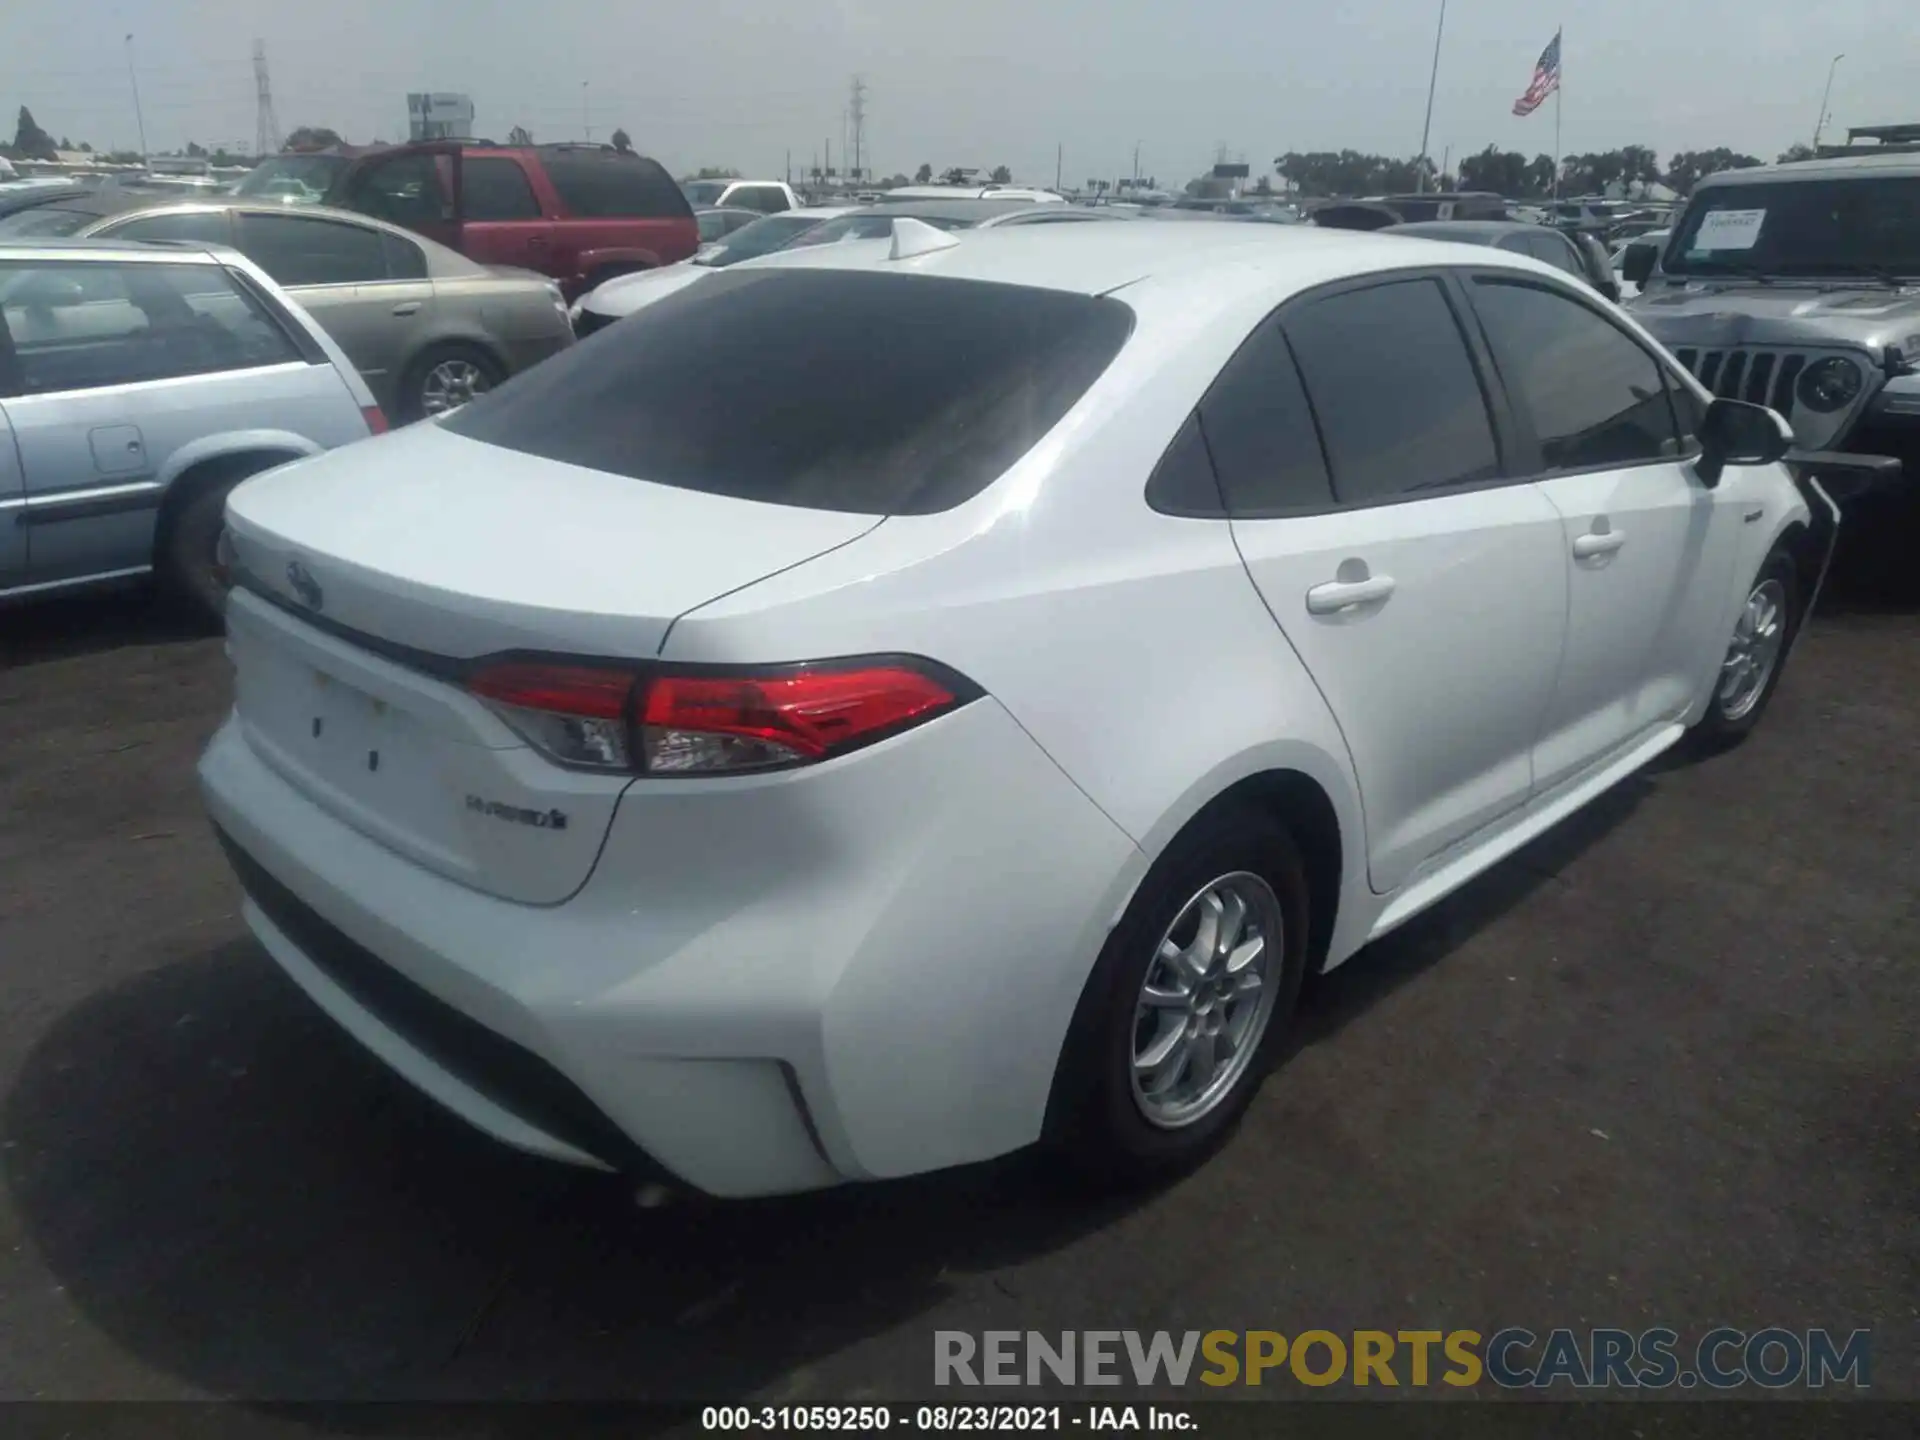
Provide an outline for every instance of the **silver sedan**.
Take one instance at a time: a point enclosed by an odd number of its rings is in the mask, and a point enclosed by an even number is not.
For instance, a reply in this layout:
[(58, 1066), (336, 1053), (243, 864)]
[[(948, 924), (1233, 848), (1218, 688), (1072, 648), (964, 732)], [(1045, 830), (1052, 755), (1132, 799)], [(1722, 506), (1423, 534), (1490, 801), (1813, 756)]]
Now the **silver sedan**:
[(480, 264), (419, 235), (368, 217), (335, 210), (228, 199), (155, 204), (152, 197), (101, 192), (32, 210), (34, 234), (231, 245), (259, 265), (296, 299), (346, 352), (387, 413), (401, 423), (444, 412), (572, 343), (573, 335), (557, 285), (532, 271)]

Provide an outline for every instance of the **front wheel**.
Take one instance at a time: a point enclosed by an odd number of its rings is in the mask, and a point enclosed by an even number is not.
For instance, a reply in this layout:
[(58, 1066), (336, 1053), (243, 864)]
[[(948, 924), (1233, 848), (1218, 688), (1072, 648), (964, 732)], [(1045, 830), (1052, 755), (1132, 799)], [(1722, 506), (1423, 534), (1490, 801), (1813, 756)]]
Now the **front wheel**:
[(1738, 615), (1716, 681), (1713, 696), (1705, 715), (1694, 727), (1694, 737), (1709, 748), (1724, 748), (1739, 742), (1756, 727), (1777, 686), (1800, 616), (1799, 578), (1790, 554), (1776, 549), (1756, 575)]
[(1299, 852), (1285, 828), (1258, 810), (1231, 809), (1206, 818), (1157, 862), (1112, 933), (1086, 986), (1059, 1066), (1049, 1117), (1049, 1139), (1082, 1171), (1107, 1182), (1140, 1183), (1176, 1174), (1205, 1158), (1222, 1143), (1254, 1096), (1289, 1027), (1306, 960), (1308, 888)]

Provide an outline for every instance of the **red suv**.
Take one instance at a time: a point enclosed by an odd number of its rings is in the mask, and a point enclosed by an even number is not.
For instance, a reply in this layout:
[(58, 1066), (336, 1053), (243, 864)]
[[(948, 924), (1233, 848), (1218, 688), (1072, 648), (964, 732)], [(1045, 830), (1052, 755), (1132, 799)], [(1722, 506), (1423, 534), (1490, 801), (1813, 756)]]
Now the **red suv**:
[(568, 144), (510, 147), (470, 141), (436, 141), (388, 148), (353, 159), (329, 185), (325, 202), (404, 226), (484, 263), (524, 267), (555, 277), (569, 300), (616, 274), (668, 265), (692, 255), (699, 244), (696, 223), (686, 198), (666, 170), (654, 160), (607, 146)]

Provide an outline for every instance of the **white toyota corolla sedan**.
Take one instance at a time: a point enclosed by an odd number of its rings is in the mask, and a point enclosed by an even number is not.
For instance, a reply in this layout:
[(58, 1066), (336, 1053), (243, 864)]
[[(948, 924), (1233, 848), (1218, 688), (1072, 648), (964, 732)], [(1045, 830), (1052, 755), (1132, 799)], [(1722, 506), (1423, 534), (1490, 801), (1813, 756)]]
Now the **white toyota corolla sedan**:
[(237, 489), (227, 515), (236, 706), (200, 763), (205, 800), (246, 892), (245, 917), (270, 955), (336, 1021), (415, 1085), (494, 1137), (537, 1154), (740, 1197), (927, 1171), (1047, 1143), (1116, 1178), (1153, 1177), (1194, 1161), (1223, 1139), (1281, 1046), (1305, 969), (1339, 964), (1684, 738), (1736, 739), (1766, 706), (1819, 570), (1809, 508), (1780, 459), (1790, 437), (1771, 411), (1711, 397), (1626, 317), (1547, 265), (1496, 251), (1301, 227), (1080, 225), (943, 234), (905, 219), (885, 238), (750, 261), (665, 299), (437, 422), (274, 471)]

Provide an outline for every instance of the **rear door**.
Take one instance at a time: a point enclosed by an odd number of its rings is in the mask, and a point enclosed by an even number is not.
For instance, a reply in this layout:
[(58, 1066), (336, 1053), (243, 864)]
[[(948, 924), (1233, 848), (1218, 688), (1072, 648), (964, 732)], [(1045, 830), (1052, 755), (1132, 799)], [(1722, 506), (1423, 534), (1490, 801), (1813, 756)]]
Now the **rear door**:
[(1514, 403), (1525, 467), (1560, 514), (1569, 578), (1566, 656), (1534, 755), (1535, 784), (1545, 789), (1628, 747), (1679, 717), (1697, 694), (1722, 640), (1719, 633), (1736, 545), (1726, 506), (1694, 477), (1668, 393), (1665, 369), (1652, 353), (1581, 294), (1530, 276), (1479, 274), (1467, 286)]
[(1343, 730), (1358, 777), (1366, 820), (1369, 874), (1375, 891), (1392, 892), (1421, 867), (1526, 801), (1531, 785), (1530, 751), (1561, 658), (1566, 580), (1559, 515), (1535, 487), (1508, 478), (1498, 438), (1505, 429), (1480, 349), (1456, 318), (1456, 302), (1442, 277), (1426, 273), (1332, 288), (1288, 304), (1238, 354), (1200, 410), (1241, 553), (1284, 638), (1304, 661)]
[(419, 248), (372, 226), (296, 213), (279, 214), (249, 211), (237, 216), (237, 246), (293, 296), (345, 351), (386, 410), (391, 411), (402, 369), (433, 319), (434, 291)]
[(476, 261), (546, 271), (552, 259), (550, 238), (556, 217), (546, 214), (522, 161), (513, 155), (466, 154), (458, 157), (456, 168), (462, 252)]

